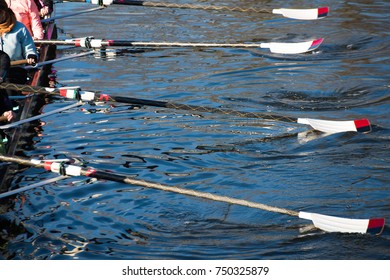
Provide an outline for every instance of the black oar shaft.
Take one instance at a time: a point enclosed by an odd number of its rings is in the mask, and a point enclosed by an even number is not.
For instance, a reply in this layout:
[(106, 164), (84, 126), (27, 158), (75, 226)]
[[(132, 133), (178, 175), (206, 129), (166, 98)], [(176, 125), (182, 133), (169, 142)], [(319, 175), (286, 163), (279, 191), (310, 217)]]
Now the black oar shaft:
[(104, 40), (89, 38), (81, 38), (83, 39), (68, 40), (36, 40), (33, 42), (37, 45), (46, 44), (70, 46), (93, 48), (116, 47), (134, 47), (157, 48), (222, 48), (263, 48), (261, 43), (210, 43), (202, 42), (198, 43), (194, 42), (148, 42), (129, 40)]
[[(235, 115), (240, 117), (249, 118), (256, 118), (270, 120), (274, 121), (291, 122), (297, 122), (297, 118), (272, 114), (252, 112), (246, 112), (235, 110), (229, 109), (215, 108), (204, 106), (200, 106), (183, 104), (171, 102), (157, 101), (153, 100), (133, 98), (129, 97), (115, 96), (110, 96), (112, 101), (141, 105), (147, 105), (152, 106), (169, 108), (179, 110), (190, 111), (211, 113), (215, 113), (227, 115)], [(103, 99), (102, 97), (98, 99)]]
[(186, 48), (188, 47), (193, 48), (262, 48), (261, 44), (255, 43), (205, 43), (183, 42), (144, 42), (140, 41), (118, 40), (113, 40), (109, 41), (101, 41), (102, 46), (123, 47), (140, 47), (163, 48), (173, 48), (171, 47)]
[[(294, 117), (285, 116), (265, 113), (251, 112), (247, 112), (229, 109), (217, 108), (210, 107), (204, 106), (190, 105), (184, 104), (165, 101), (161, 101), (128, 97), (122, 96), (115, 96), (104, 94), (99, 94), (95, 93), (95, 97), (96, 101), (110, 101), (130, 104), (143, 105), (167, 108), (186, 111), (200, 112), (211, 113), (216, 113), (226, 115), (234, 115), (245, 118), (255, 118), (276, 121), (287, 122), (291, 122), (296, 123), (298, 119)], [(16, 84), (10, 83), (1, 83), (0, 88), (12, 90), (22, 91), (29, 92), (33, 92), (41, 94), (60, 94), (60, 89), (54, 89), (53, 91), (49, 91), (45, 88), (41, 87), (36, 87), (25, 85)]]

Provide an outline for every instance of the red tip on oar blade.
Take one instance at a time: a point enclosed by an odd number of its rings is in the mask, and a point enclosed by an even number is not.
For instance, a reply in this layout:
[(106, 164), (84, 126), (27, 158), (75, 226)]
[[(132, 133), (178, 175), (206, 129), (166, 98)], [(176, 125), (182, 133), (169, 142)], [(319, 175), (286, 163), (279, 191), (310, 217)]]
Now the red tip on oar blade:
[(319, 45), (321, 45), (324, 40), (324, 38), (319, 38), (321, 39), (317, 39), (313, 41), (311, 46), (310, 47), (308, 51), (311, 51), (319, 47)]
[(368, 133), (372, 131), (370, 123), (368, 119), (362, 119), (358, 120), (354, 120), (354, 121), (356, 128), (357, 132), (366, 133)]
[(329, 12), (329, 7), (320, 7), (322, 8), (318, 8), (318, 18), (322, 18), (327, 16)]
[(367, 229), (367, 233), (378, 235), (379, 235), (383, 232), (385, 224), (385, 219), (383, 218), (373, 218), (375, 219), (370, 219), (369, 222)]

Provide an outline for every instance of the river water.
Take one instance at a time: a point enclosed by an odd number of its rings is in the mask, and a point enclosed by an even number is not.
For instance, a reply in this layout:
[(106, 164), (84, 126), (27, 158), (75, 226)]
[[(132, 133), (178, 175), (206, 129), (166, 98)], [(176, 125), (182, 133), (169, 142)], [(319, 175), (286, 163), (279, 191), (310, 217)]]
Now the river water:
[[(266, 14), (123, 6), (115, 5), (100, 11), (57, 20), (61, 39), (87, 36), (98, 38), (143, 41), (213, 42), (221, 43), (279, 41), (289, 42), (325, 38), (324, 43), (314, 52), (296, 55), (271, 54), (267, 49), (122, 48), (54, 64), (59, 85), (75, 86), (108, 94), (205, 106), (310, 118), (342, 120), (368, 118), (373, 125), (373, 132), (366, 134), (349, 132), (329, 135), (314, 132), (304, 125), (153, 107), (114, 103), (88, 104), (44, 119), (40, 131), (26, 155), (30, 157), (73, 158), (95, 168), (126, 174), (137, 179), (227, 196), (298, 211), (304, 211), (349, 218), (389, 217), (390, 165), (389, 157), (390, 139), (390, 50), (390, 1), (310, 1), (311, 7), (330, 6), (329, 17), (316, 21), (299, 21)], [(12, 209), (3, 215), (9, 220), (10, 233), (1, 247), (1, 256), (5, 259), (388, 259), (390, 255), (390, 230), (387, 222), (382, 235), (328, 233), (310, 228), (310, 221), (281, 214), (108, 181), (87, 180), (82, 177), (74, 177), (22, 193), (15, 198)], [(309, 1), (231, 1), (215, 0), (190, 2), (247, 7), (307, 7)], [(56, 176), (41, 170), (28, 168), (15, 177), (12, 188), (25, 186)], [(88, 9), (92, 5), (77, 3), (56, 4), (57, 15)], [(74, 102), (53, 98), (43, 111), (49, 111)], [(59, 47), (58, 56), (64, 56), (86, 51), (79, 48)]]

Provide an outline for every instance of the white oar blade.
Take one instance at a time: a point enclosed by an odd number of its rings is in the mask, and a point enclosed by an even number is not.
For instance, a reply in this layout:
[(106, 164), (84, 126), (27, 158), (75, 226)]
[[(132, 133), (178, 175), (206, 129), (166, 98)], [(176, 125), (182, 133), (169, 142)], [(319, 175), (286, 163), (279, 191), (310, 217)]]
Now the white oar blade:
[(278, 9), (273, 9), (272, 12), (274, 14), (280, 14), (287, 18), (289, 18), (301, 20), (314, 20), (323, 18), (327, 16), (329, 12), (329, 7), (320, 7), (322, 8), (310, 9), (288, 9), (284, 8)]
[(313, 213), (305, 212), (299, 212), (299, 218), (310, 220), (313, 222), (314, 226), (324, 231), (329, 232), (355, 233), (369, 233), (378, 235), (382, 233), (385, 223), (385, 218), (365, 219), (355, 219), (343, 218), (325, 215)]
[(316, 49), (320, 46), (324, 39), (322, 38), (318, 39), (304, 42), (292, 43), (277, 43), (279, 42), (271, 43), (261, 43), (260, 47), (263, 48), (269, 48), (272, 53), (289, 54), (297, 54), (304, 53), (315, 50)]
[(298, 118), (297, 123), (305, 124), (309, 125), (316, 130), (323, 132), (332, 134), (335, 133), (346, 132), (351, 131), (356, 132), (367, 133), (371, 132), (371, 127), (370, 123), (368, 119), (364, 119), (349, 121), (336, 121), (324, 120), (304, 118)]

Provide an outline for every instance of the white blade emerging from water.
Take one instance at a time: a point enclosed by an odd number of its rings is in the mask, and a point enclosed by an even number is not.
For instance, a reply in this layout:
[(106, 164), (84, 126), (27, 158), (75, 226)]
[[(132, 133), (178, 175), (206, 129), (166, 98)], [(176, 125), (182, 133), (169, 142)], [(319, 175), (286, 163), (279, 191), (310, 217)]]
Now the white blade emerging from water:
[(310, 9), (288, 9), (284, 8), (278, 9), (273, 9), (272, 12), (274, 14), (280, 14), (287, 18), (297, 19), (302, 20), (314, 20), (323, 18), (327, 16), (329, 12), (329, 7), (320, 7), (322, 8)]
[(318, 39), (304, 42), (292, 43), (261, 43), (261, 48), (269, 48), (272, 53), (291, 54), (298, 54), (307, 52), (312, 51), (316, 49), (320, 46), (324, 39), (322, 38)]
[(324, 120), (305, 118), (298, 118), (296, 123), (306, 124), (312, 126), (316, 130), (328, 133), (335, 133), (346, 132), (350, 131), (357, 132), (367, 133), (371, 131), (371, 127), (370, 123), (368, 119), (364, 119), (348, 121), (340, 121)]
[(313, 222), (314, 226), (324, 231), (329, 232), (355, 233), (369, 233), (380, 234), (383, 230), (385, 222), (384, 218), (368, 219), (357, 219), (343, 218), (325, 215), (313, 213), (305, 212), (299, 212), (299, 218), (310, 220)]

